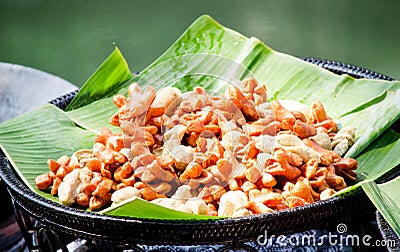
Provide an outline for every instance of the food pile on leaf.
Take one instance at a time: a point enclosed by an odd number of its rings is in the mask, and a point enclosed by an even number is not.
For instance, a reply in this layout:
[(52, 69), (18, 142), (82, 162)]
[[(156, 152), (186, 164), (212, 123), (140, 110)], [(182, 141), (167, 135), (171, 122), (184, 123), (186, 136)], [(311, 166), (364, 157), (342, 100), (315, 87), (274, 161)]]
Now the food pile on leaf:
[(355, 181), (357, 164), (355, 159), (342, 157), (354, 142), (355, 128), (347, 127), (339, 128), (335, 121), (327, 115), (321, 102), (313, 102), (310, 107), (294, 101), (282, 100), (267, 101), (266, 87), (253, 79), (246, 79), (238, 83), (228, 85), (223, 95), (210, 95), (203, 87), (196, 87), (193, 91), (182, 94), (177, 88), (165, 87), (157, 93), (151, 85), (142, 91), (136, 82), (130, 85), (127, 97), (120, 95), (113, 96), (114, 104), (119, 108), (109, 123), (120, 127), (121, 132), (114, 134), (106, 127), (97, 135), (92, 149), (77, 150), (72, 156), (63, 156), (56, 160), (48, 159), (50, 171), (37, 177), (35, 183), (39, 190), (50, 190), (52, 195), (58, 195), (60, 202), (67, 205), (77, 204), (92, 210), (98, 210), (134, 197), (138, 197), (169, 208), (196, 214), (236, 217), (271, 212), (304, 205), (329, 198), (336, 192), (346, 187), (346, 182)]

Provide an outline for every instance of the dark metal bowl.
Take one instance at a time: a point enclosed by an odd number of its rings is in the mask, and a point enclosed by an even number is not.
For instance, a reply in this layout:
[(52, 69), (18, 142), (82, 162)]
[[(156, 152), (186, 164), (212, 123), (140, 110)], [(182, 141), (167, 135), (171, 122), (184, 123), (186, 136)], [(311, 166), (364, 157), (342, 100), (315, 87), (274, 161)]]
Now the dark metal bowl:
[[(375, 213), (375, 207), (361, 190), (356, 193), (343, 197), (337, 197), (304, 206), (272, 213), (212, 221), (177, 221), (155, 220), (108, 216), (72, 208), (46, 199), (33, 192), (20, 180), (3, 153), (0, 153), (0, 175), (7, 185), (17, 213), (20, 226), (28, 243), (34, 244), (31, 233), (46, 230), (48, 236), (54, 236), (62, 249), (66, 249), (64, 241), (78, 237), (90, 240), (99, 240), (109, 243), (124, 245), (129, 244), (185, 245), (236, 244), (254, 240), (261, 234), (267, 231), (269, 235), (286, 234), (317, 228), (322, 229), (331, 229), (336, 227), (337, 223), (346, 223), (356, 226), (366, 220), (374, 219)], [(361, 68), (337, 62), (311, 58), (304, 58), (305, 61), (312, 63), (339, 74), (348, 74), (356, 78), (364, 78), (388, 80), (394, 80), (389, 77)], [(63, 109), (69, 103), (76, 93), (74, 92), (51, 101), (51, 103)], [(29, 221), (31, 217), (39, 222)], [(31, 244), (31, 249), (39, 247)]]

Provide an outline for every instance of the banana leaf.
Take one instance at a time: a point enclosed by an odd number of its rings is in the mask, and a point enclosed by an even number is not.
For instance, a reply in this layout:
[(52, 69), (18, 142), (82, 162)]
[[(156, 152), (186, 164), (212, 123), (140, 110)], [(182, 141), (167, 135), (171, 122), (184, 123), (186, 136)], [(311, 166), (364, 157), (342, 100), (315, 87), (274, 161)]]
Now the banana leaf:
[(133, 77), (126, 61), (122, 55), (119, 49), (116, 47), (114, 51), (111, 54), (95, 72), (82, 87), (79, 91), (79, 95), (75, 96), (73, 100), (67, 105), (66, 111), (81, 107), (90, 103), (103, 97), (107, 97), (111, 94), (113, 89), (114, 89), (128, 80)]
[[(45, 106), (31, 113), (26, 114), (19, 118), (0, 125), (0, 145), (12, 162), (14, 167), (28, 185), (34, 190), (47, 198), (52, 198), (49, 194), (41, 193), (34, 188), (33, 179), (36, 175), (46, 172), (48, 168), (45, 164), (48, 158), (55, 158), (62, 155), (71, 155), (73, 151), (82, 148), (90, 148), (93, 144), (88, 140), (103, 127), (109, 125), (109, 119), (116, 110), (110, 97), (117, 93), (126, 94), (130, 82), (137, 81), (142, 88), (151, 85), (158, 89), (171, 84), (185, 92), (196, 86), (202, 86), (212, 93), (222, 93), (227, 83), (237, 79), (253, 76), (268, 87), (269, 99), (293, 99), (309, 105), (313, 100), (321, 100), (328, 114), (343, 126), (352, 125), (357, 127), (356, 142), (349, 151), (349, 155), (356, 158), (360, 155), (373, 156), (378, 152), (382, 160), (386, 160), (388, 156), (398, 150), (391, 145), (383, 151), (371, 145), (384, 132), (390, 132), (386, 129), (400, 117), (399, 98), (400, 82), (361, 79), (357, 80), (347, 75), (337, 75), (291, 56), (273, 50), (255, 38), (247, 38), (236, 32), (220, 25), (208, 16), (202, 16), (194, 22), (172, 46), (152, 64), (131, 79), (130, 71), (120, 52), (117, 48), (87, 82), (83, 86), (74, 100), (65, 112)], [(144, 204), (151, 204), (135, 200), (121, 207), (103, 211), (113, 214), (120, 213), (125, 216), (145, 218), (178, 218), (176, 214), (156, 206), (151, 213), (141, 210)], [(378, 177), (393, 168), (393, 164), (399, 159), (381, 163), (380, 170), (371, 162), (362, 163), (362, 171), (372, 177)], [(42, 110), (51, 110), (52, 116), (43, 124)], [(192, 219), (197, 217), (181, 215), (182, 219)], [(61, 117), (64, 123), (57, 122)], [(114, 132), (119, 129), (110, 127)], [(369, 146), (368, 152), (363, 152)]]
[(76, 126), (64, 112), (52, 105), (47, 104), (37, 109), (5, 122), (0, 125), (0, 147), (20, 177), (30, 189), (49, 199), (58, 201), (55, 197), (36, 189), (34, 182), (35, 177), (46, 172), (47, 162), (48, 158), (56, 159), (64, 155), (70, 155), (77, 150), (93, 145), (93, 140), (95, 133)]
[(378, 139), (377, 139), (363, 151), (363, 153), (357, 156), (358, 165), (357, 172), (357, 183), (342, 190), (335, 194), (337, 195), (342, 197), (361, 190), (360, 185), (362, 181), (373, 181), (378, 179), (382, 180), (400, 171), (400, 134), (393, 129), (395, 127), (392, 127), (380, 135)]
[(399, 212), (400, 206), (400, 195), (398, 191), (400, 187), (400, 176), (391, 181), (378, 185), (374, 181), (370, 180), (365, 181), (361, 183), (362, 188), (385, 219), (400, 238), (400, 216)]
[(205, 220), (222, 219), (225, 217), (214, 217), (183, 212), (159, 206), (160, 205), (152, 204), (145, 200), (138, 198), (132, 198), (134, 199), (129, 199), (114, 206), (112, 206), (99, 212), (108, 215), (125, 217), (123, 216), (137, 217), (141, 216), (144, 218), (152, 219), (175, 220), (194, 221)]

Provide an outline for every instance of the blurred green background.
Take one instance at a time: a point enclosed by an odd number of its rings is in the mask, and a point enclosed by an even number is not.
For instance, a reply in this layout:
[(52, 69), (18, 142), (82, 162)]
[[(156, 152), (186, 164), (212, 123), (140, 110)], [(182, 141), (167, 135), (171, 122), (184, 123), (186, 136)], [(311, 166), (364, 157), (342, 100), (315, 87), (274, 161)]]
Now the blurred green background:
[(211, 0), (194, 1), (160, 0), (116, 0), (112, 1), (100, 0), (95, 1), (17, 0), (0, 0), (0, 61), (14, 63), (32, 67), (57, 75), (79, 86), (87, 79), (111, 52), (116, 44), (125, 56), (132, 71), (139, 71), (148, 65), (166, 50), (195, 19), (203, 14), (208, 14), (225, 26), (240, 32), (245, 35), (257, 37), (273, 49), (300, 57), (317, 57), (340, 61), (368, 68), (395, 78), (400, 79), (400, 22), (399, 15), (400, 1), (346, 0), (271, 0), (267, 1)]

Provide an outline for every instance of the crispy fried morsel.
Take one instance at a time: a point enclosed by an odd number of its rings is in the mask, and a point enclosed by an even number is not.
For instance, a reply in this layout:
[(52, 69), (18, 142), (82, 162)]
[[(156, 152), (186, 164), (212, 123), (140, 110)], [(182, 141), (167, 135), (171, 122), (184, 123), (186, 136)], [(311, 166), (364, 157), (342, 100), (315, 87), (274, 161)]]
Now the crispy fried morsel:
[(324, 200), (329, 198), (336, 192), (333, 189), (329, 188), (328, 188), (324, 190), (320, 193), (320, 200)]
[(64, 155), (57, 159), (57, 163), (58, 163), (62, 166), (68, 166), (70, 164), (71, 158), (71, 157)]
[(254, 201), (258, 199), (259, 199), (262, 194), (260, 190), (258, 189), (251, 189), (250, 191), (249, 189), (248, 196), (248, 197), (250, 201)]
[(159, 130), (162, 127), (163, 123), (163, 121), (162, 116), (158, 117), (155, 117), (148, 119), (147, 124), (149, 125), (156, 126)]
[(199, 137), (200, 134), (196, 132), (191, 132), (187, 140), (187, 141), (189, 145), (189, 146), (194, 147), (198, 146), (197, 145), (197, 141)]
[(109, 165), (104, 165), (102, 162), (101, 173), (101, 174), (103, 177), (111, 179), (113, 176), (113, 174), (111, 172), (109, 168), (110, 168)]
[(127, 98), (124, 96), (120, 94), (118, 94), (113, 97), (113, 103), (119, 108), (120, 108), (126, 104), (127, 102)]
[(201, 189), (198, 195), (198, 198), (201, 198), (206, 204), (210, 204), (215, 203), (213, 198), (211, 194), (211, 192), (208, 186), (206, 186), (202, 188)]
[(290, 130), (292, 132), (294, 131), (294, 127), (296, 122), (296, 119), (293, 114), (290, 116), (285, 116), (282, 120), (282, 129), (285, 130)]
[(327, 119), (319, 123), (314, 124), (314, 127), (317, 128), (322, 127), (327, 130), (328, 133), (334, 133), (338, 131), (338, 127), (336, 122), (333, 119), (328, 117)]
[(197, 111), (209, 105), (210, 105), (211, 101), (210, 97), (207, 92), (203, 87), (195, 87), (192, 92), (188, 92), (186, 93), (181, 96), (182, 99), (178, 109), (177, 109), (175, 113), (180, 117), (184, 114), (186, 114), (190, 113), (194, 111)]
[(133, 171), (132, 167), (130, 163), (131, 162), (127, 162), (122, 165), (123, 166), (118, 167), (116, 171), (114, 173), (114, 181), (119, 182), (122, 180), (120, 179), (125, 179), (131, 176)]
[(257, 185), (249, 181), (244, 181), (242, 186), (241, 189), (244, 192), (248, 195), (249, 191), (255, 189), (257, 189)]
[(244, 93), (245, 93), (247, 97), (253, 100), (254, 100), (254, 98), (253, 96), (255, 88), (258, 86), (258, 83), (256, 79), (252, 78), (246, 78), (246, 79), (242, 81), (239, 85), (242, 84), (243, 92)]
[(252, 123), (248, 124), (243, 125), (243, 128), (246, 134), (251, 137), (252, 136), (258, 136), (262, 134), (263, 132), (264, 126), (258, 124)]
[(111, 200), (113, 203), (113, 204), (117, 204), (127, 199), (134, 197), (140, 197), (140, 191), (136, 188), (131, 186), (127, 186), (127, 187), (122, 188), (119, 190), (115, 191), (112, 195)]
[(161, 182), (157, 181), (157, 183), (153, 183), (149, 184), (150, 187), (158, 193), (162, 195), (167, 195), (172, 189), (172, 185), (170, 183), (166, 182)]
[(114, 126), (120, 126), (119, 116), (119, 112), (117, 112), (113, 114), (113, 117), (112, 115), (109, 121), (110, 124)]
[(209, 187), (209, 192), (210, 190), (211, 195), (213, 198), (213, 200), (218, 202), (219, 201), (221, 196), (225, 193), (226, 193), (226, 191), (222, 186), (218, 185), (213, 185)]
[(168, 86), (163, 88), (162, 88), (156, 96), (149, 109), (148, 113), (148, 117), (155, 117), (160, 116), (164, 114), (166, 109), (177, 99), (182, 95), (179, 89)]
[(156, 161), (158, 160), (154, 160), (154, 161), (147, 165), (146, 167), (161, 181), (171, 182), (177, 180), (177, 178), (176, 174), (172, 174), (172, 173), (162, 168), (158, 162)]
[(248, 144), (245, 146), (243, 150), (245, 153), (244, 159), (247, 160), (256, 158), (260, 151), (256, 148), (256, 143), (254, 141), (250, 140)]
[(285, 202), (288, 207), (291, 208), (292, 208), (305, 205), (306, 203), (304, 199), (300, 197), (292, 195), (285, 197)]
[(303, 122), (299, 120), (296, 120), (294, 125), (293, 128), (293, 133), (297, 136), (302, 139), (305, 138), (316, 135), (317, 133), (316, 129), (312, 124), (308, 124)]
[(306, 145), (301, 139), (294, 135), (290, 134), (283, 134), (281, 135), (277, 135), (275, 138), (277, 147), (278, 146), (280, 146), (289, 152), (294, 153), (301, 157), (305, 163), (306, 162), (311, 158), (315, 158), (318, 160), (320, 159), (318, 153), (311, 148)]
[(262, 175), (261, 181), (263, 186), (269, 188), (270, 188), (276, 185), (277, 183), (277, 182), (274, 176), (273, 177), (270, 173), (266, 172), (263, 172)]
[[(143, 172), (141, 172), (140, 177), (141, 181), (147, 184), (153, 181), (158, 181), (158, 179), (151, 171), (144, 167)], [(134, 173), (137, 175), (139, 175), (139, 173)]]
[(314, 188), (318, 188), (318, 191), (321, 192), (326, 189), (327, 185), (326, 181), (325, 180), (328, 174), (328, 171), (326, 167), (319, 167), (317, 171), (314, 174), (312, 178), (309, 178), (311, 186)]
[(52, 178), (49, 176), (49, 172), (42, 174), (36, 177), (35, 180), (35, 184), (39, 190), (44, 190), (51, 186), (53, 182)]
[(280, 210), (288, 209), (289, 207), (285, 204), (280, 204), (276, 206), (275, 209), (279, 211)]
[[(140, 189), (139, 190), (141, 194), (141, 197), (146, 200), (149, 201), (153, 200), (157, 198), (165, 198), (167, 197), (163, 195), (159, 193), (158, 193), (154, 190), (148, 186), (146, 186)], [(135, 182), (135, 186), (136, 188), (136, 184)]]
[(51, 194), (54, 196), (58, 194), (58, 189), (60, 184), (61, 184), (62, 180), (63, 179), (56, 177), (53, 182), (53, 184), (51, 190)]
[(89, 204), (89, 209), (93, 211), (93, 210), (97, 210), (103, 207), (105, 202), (99, 197), (92, 196), (90, 199)]
[(255, 214), (259, 214), (273, 212), (274, 210), (268, 207), (262, 203), (257, 201), (249, 201), (247, 205), (246, 204), (246, 208), (252, 211), (254, 215)]
[(284, 151), (284, 150), (279, 148), (275, 150), (273, 157), (267, 161), (267, 165), (266, 170), (269, 173), (274, 176), (285, 176), (286, 178), (290, 180), (298, 178), (300, 176), (301, 172), (298, 168), (289, 164), (290, 157), (289, 156), (288, 152)]
[(184, 171), (180, 176), (180, 179), (187, 179), (198, 178), (203, 172), (203, 167), (198, 163), (191, 161), (193, 162), (190, 162)]
[(233, 85), (228, 85), (225, 91), (225, 97), (230, 100), (240, 109), (243, 114), (248, 120), (253, 121), (257, 120), (259, 117), (258, 113), (252, 100), (248, 99), (242, 92), (239, 88)]
[(316, 135), (309, 138), (309, 139), (314, 141), (325, 150), (332, 150), (332, 143), (330, 138), (326, 130), (323, 130), (326, 128), (322, 128), (320, 126), (317, 130), (317, 134)]
[(133, 186), (135, 184), (136, 180), (136, 177), (133, 173), (131, 176), (125, 179), (121, 179), (122, 184), (125, 186)]
[(61, 165), (61, 164), (57, 162), (58, 161), (52, 159), (48, 159), (47, 164), (47, 165), (52, 172), (56, 173), (59, 167), (60, 169)]
[(263, 128), (263, 130), (262, 134), (265, 135), (275, 136), (282, 128), (282, 123), (278, 121), (273, 121)]
[(89, 203), (90, 199), (89, 195), (86, 194), (82, 192), (80, 193), (78, 193), (76, 200), (77, 204), (79, 204), (81, 206), (85, 207), (89, 206)]
[(155, 143), (155, 141), (152, 134), (148, 131), (146, 131), (144, 132), (145, 136), (145, 143), (148, 147), (152, 147)]
[(129, 88), (128, 91), (130, 90), (131, 94), (129, 98), (127, 99), (127, 103), (119, 109), (119, 117), (120, 121), (129, 121), (133, 118), (137, 117), (147, 112), (151, 104), (156, 96), (156, 92), (153, 86), (148, 86), (142, 93), (137, 83), (132, 83)]
[(145, 131), (149, 132), (153, 137), (156, 133), (157, 135), (158, 129), (157, 127), (152, 125), (149, 125), (144, 127)]
[(126, 163), (128, 161), (127, 157), (123, 154), (119, 152), (115, 151), (112, 151), (112, 152), (114, 163), (115, 165), (115, 163), (122, 164)]
[(340, 156), (335, 152), (333, 151), (327, 150), (323, 148), (315, 141), (307, 138), (308, 139), (303, 139), (303, 141), (307, 146), (311, 148), (318, 153), (319, 153), (320, 157), (321, 164), (325, 165), (329, 165), (330, 163), (339, 161), (340, 160)]
[(341, 156), (343, 156), (349, 148), (351, 146), (354, 144), (355, 132), (356, 128), (351, 126), (347, 126), (343, 128), (333, 137), (332, 142), (331, 146), (335, 149), (332, 149)]
[(274, 151), (277, 152), (275, 151), (281, 152), (285, 152), (285, 153), (288, 157), (288, 162), (290, 165), (295, 166), (297, 167), (302, 165), (303, 164), (303, 160), (302, 157), (295, 153), (294, 152), (286, 151), (283, 148), (279, 147), (275, 147)]
[(102, 163), (97, 159), (95, 158), (93, 158), (89, 160), (86, 163), (86, 167), (93, 172), (101, 172)]
[(48, 175), (53, 181), (56, 177), (56, 174), (54, 172), (50, 171), (49, 170)]
[(68, 172), (67, 173), (67, 169), (63, 166), (62, 166), (57, 170), (56, 175), (56, 177), (61, 179), (62, 180)]
[(212, 124), (208, 124), (204, 126), (203, 129), (205, 131), (209, 131), (213, 133), (215, 135), (219, 135), (221, 131), (221, 130), (218, 125)]
[(253, 100), (256, 105), (266, 102), (267, 98), (266, 88), (265, 85), (258, 85), (258, 83), (256, 79), (252, 78), (249, 78), (242, 81), (243, 85), (243, 90), (246, 95), (249, 99)]
[[(262, 176), (262, 170), (258, 168), (253, 165), (250, 165), (250, 167), (246, 167), (245, 170), (245, 176), (248, 181), (252, 183), (256, 183)], [(250, 162), (246, 162), (246, 164), (248, 163)]]
[(228, 178), (232, 172), (232, 165), (227, 159), (223, 158), (218, 160), (216, 165), (211, 165), (213, 166), (209, 167), (209, 171), (216, 177), (220, 179), (222, 181), (227, 181)]
[(158, 157), (157, 158), (159, 162), (159, 163), (163, 169), (167, 168), (169, 166), (174, 164), (175, 160), (169, 155), (162, 155)]
[(96, 141), (94, 142), (102, 143), (105, 147), (107, 144), (108, 138), (113, 134), (110, 129), (106, 127), (102, 127), (100, 131), (100, 134), (96, 135), (94, 140)]
[(208, 211), (207, 215), (212, 216), (218, 216), (218, 213), (216, 208), (213, 204), (209, 203), (207, 204), (208, 210)]
[(297, 119), (295, 120), (300, 120), (302, 122), (307, 123), (307, 119), (305, 115), (302, 112), (298, 111), (291, 111), (294, 116)]
[(81, 192), (82, 192), (88, 195), (92, 195), (92, 193), (96, 190), (97, 186), (102, 180), (101, 176), (96, 178), (92, 178), (92, 179), (89, 183), (85, 185), (81, 188)]
[(124, 148), (124, 139), (122, 135), (120, 134), (114, 134), (116, 135), (112, 135), (107, 139), (106, 148), (110, 149), (116, 152), (118, 152), (122, 149)]
[(335, 168), (336, 174), (345, 178), (346, 179), (353, 181), (355, 181), (357, 175), (355, 171), (357, 168), (358, 164), (357, 160), (356, 160), (352, 158), (343, 158), (338, 161), (332, 164)]
[(318, 168), (318, 161), (315, 159), (311, 159), (305, 163), (301, 168), (302, 174), (303, 176), (309, 179), (313, 177), (315, 174)]
[(234, 179), (229, 182), (229, 190), (231, 191), (240, 190), (242, 185), (242, 180), (237, 178)]
[[(295, 120), (296, 119), (292, 112), (289, 111), (284, 108), (279, 101), (275, 100), (271, 101), (271, 106), (274, 112), (275, 118), (276, 121), (281, 122), (285, 119), (289, 122)], [(288, 119), (290, 118), (294, 120), (292, 120)], [(287, 127), (286, 129), (288, 129)]]
[(273, 192), (263, 192), (263, 190), (261, 191), (261, 195), (258, 200), (262, 202), (262, 203), (269, 207), (275, 207), (279, 205), (284, 203), (284, 199), (281, 193)]
[(245, 207), (248, 203), (248, 198), (245, 193), (239, 190), (237, 191), (229, 191), (221, 196), (220, 201), (218, 212), (218, 216), (238, 216), (236, 217), (249, 215), (251, 214)]
[(111, 191), (114, 182), (113, 181), (113, 180), (106, 178), (104, 178), (97, 186), (95, 190), (92, 194), (94, 196), (104, 197), (107, 193)]
[(314, 200), (312, 194), (312, 189), (310, 185), (304, 181), (300, 180), (302, 178), (299, 178), (295, 184), (293, 184), (289, 182), (286, 183), (284, 187), (284, 191), (283, 194), (292, 195), (297, 196), (303, 198), (306, 202), (310, 203), (314, 202)]
[(331, 164), (327, 166), (328, 173), (325, 179), (325, 180), (329, 186), (330, 187), (336, 190), (340, 190), (346, 187), (347, 186), (343, 177), (339, 176), (335, 173), (335, 167), (332, 165), (334, 164)]
[(311, 105), (312, 113), (314, 118), (314, 122), (316, 123), (320, 123), (327, 119), (327, 115), (323, 106), (321, 102), (319, 101), (313, 101)]
[(105, 145), (99, 142), (95, 142), (95, 144), (93, 146), (93, 150), (92, 152), (94, 157), (98, 158), (99, 159), (100, 159), (101, 153), (102, 152), (106, 149)]
[(108, 149), (106, 149), (97, 154), (99, 155), (96, 157), (103, 163), (107, 165), (113, 164), (114, 162), (114, 156), (112, 150)]

